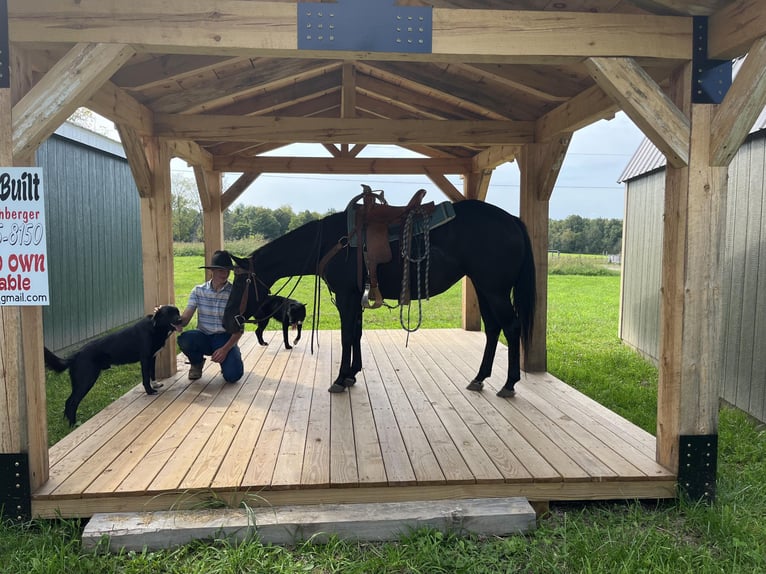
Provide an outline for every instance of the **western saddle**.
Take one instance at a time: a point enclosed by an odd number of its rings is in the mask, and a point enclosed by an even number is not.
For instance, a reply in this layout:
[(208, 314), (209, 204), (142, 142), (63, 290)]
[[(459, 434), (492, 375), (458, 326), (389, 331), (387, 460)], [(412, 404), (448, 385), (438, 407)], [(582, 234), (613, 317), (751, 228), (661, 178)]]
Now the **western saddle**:
[[(421, 189), (416, 192), (406, 206), (393, 206), (388, 204), (382, 190), (376, 192), (366, 185), (362, 185), (364, 191), (349, 202), (346, 211), (353, 210), (353, 229), (349, 229), (349, 240), (356, 239), (357, 249), (357, 279), (360, 290), (363, 290), (362, 306), (368, 308), (379, 308), (384, 302), (378, 286), (378, 265), (390, 262), (392, 258), (388, 228), (399, 225), (399, 243), (403, 245), (405, 228), (412, 228), (405, 225), (408, 218), (417, 215), (428, 217), (434, 212), (434, 202), (421, 203), (427, 191)], [(406, 305), (410, 302), (409, 285), (403, 285), (399, 305)], [(369, 281), (363, 283), (363, 270), (366, 266)], [(402, 261), (403, 265), (409, 265), (409, 261)], [(401, 253), (403, 258), (409, 254)], [(407, 272), (404, 277), (410, 277)]]

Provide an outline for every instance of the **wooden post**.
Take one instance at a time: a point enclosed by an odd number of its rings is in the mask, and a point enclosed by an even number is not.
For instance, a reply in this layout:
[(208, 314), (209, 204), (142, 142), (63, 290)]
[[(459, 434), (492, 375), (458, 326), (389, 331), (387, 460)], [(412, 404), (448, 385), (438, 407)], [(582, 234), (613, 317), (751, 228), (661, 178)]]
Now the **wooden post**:
[[(151, 169), (151, 194), (140, 198), (141, 212), (143, 268), (144, 276), (144, 302), (146, 314), (151, 313), (155, 306), (175, 303), (174, 286), (172, 216), (171, 200), (170, 153), (167, 145), (156, 138), (144, 138), (146, 153)], [(166, 378), (176, 372), (175, 338), (171, 337), (156, 359), (156, 378)]]
[[(203, 211), (203, 226), (205, 261), (210, 262), (213, 252), (223, 248), (223, 221), (222, 198), (222, 172), (208, 171), (195, 165), (194, 172)], [(209, 279), (211, 273), (207, 270), (205, 276)]]
[(526, 361), (522, 365), (523, 370), (534, 372), (547, 371), (547, 297), (549, 200), (570, 140), (570, 134), (565, 134), (555, 141), (544, 144), (529, 144), (524, 147), (519, 157), (519, 166), (521, 177), (520, 204), (520, 217), (525, 223), (531, 239), (536, 269), (537, 304), (534, 322), (534, 329), (530, 348), (526, 350)]
[[(713, 498), (715, 494), (715, 463), (717, 452), (718, 403), (718, 378), (720, 374), (721, 347), (719, 337), (722, 314), (720, 295), (726, 217), (727, 167), (711, 167), (710, 136), (714, 105), (690, 103), (691, 86), (689, 65), (672, 77), (671, 91), (679, 108), (689, 115), (691, 121), (690, 162), (687, 168), (668, 167), (666, 177), (660, 321), (661, 328), (657, 428), (657, 462), (679, 473), (679, 485), (695, 498)], [(700, 449), (706, 450), (707, 454), (691, 453)], [(699, 479), (699, 485), (685, 484)], [(697, 478), (687, 480), (690, 474)]]
[[(42, 311), (40, 306), (1, 306), (0, 311), (0, 418), (0, 456), (3, 462), (2, 472), (8, 472), (10, 476), (3, 476), (3, 483), (17, 492), (0, 492), (5, 509), (6, 517), (24, 519), (31, 518), (31, 493), (48, 480), (49, 473), (46, 396), (43, 351)], [(0, 5), (0, 18), (4, 19), (0, 56), (4, 78), (0, 87), (0, 166), (13, 167), (12, 90), (9, 80), (10, 71), (7, 31), (7, 6), (3, 1)]]
[[(462, 329), (469, 331), (481, 331), (481, 317), (476, 294), (475, 289), (470, 279), (464, 277), (462, 281)], [(464, 194), (467, 199), (474, 199), (485, 200), (492, 171), (491, 169), (479, 172), (473, 172), (465, 173), (463, 177)]]

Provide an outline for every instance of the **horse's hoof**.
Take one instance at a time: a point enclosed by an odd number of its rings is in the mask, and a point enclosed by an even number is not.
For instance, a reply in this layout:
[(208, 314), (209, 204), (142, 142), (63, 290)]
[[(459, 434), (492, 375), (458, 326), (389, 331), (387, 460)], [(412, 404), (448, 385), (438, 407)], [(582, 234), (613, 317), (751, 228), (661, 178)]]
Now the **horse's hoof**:
[(515, 391), (512, 389), (508, 389), (504, 387), (503, 386), (496, 394), (496, 396), (503, 398), (507, 398), (515, 396)]
[(349, 387), (353, 386), (356, 382), (356, 381), (355, 377), (346, 377), (348, 378), (344, 378), (343, 383), (345, 387)]
[(482, 391), (484, 386), (483, 382), (475, 379), (473, 379), (466, 388), (467, 390), (476, 391)]
[(329, 387), (328, 391), (331, 393), (341, 393), (345, 391), (346, 387), (342, 385), (337, 383), (334, 383)]

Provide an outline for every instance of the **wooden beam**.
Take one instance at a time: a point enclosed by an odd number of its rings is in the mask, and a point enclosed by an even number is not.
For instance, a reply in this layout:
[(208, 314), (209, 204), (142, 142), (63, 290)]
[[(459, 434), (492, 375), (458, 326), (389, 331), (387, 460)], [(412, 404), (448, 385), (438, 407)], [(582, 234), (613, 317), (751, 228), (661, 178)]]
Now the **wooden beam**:
[(13, 108), (14, 157), (23, 157), (34, 152), (39, 145), (80, 106), (84, 104), (113, 73), (133, 55), (133, 48), (118, 44), (89, 44), (81, 43), (74, 46)]
[(429, 172), (426, 175), (445, 195), (451, 202), (458, 202), (464, 200), (465, 198), (457, 188), (441, 173), (433, 173)]
[(522, 149), (522, 146), (503, 145), (498, 146), (493, 146), (475, 155), (471, 160), (471, 171), (476, 172), (494, 168), (507, 162), (512, 162)]
[(482, 170), (467, 172), (463, 174), (463, 186), (466, 199), (473, 199), (485, 201), (489, 185), (493, 171), (493, 169), (482, 169)]
[(205, 261), (210, 261), (214, 252), (223, 248), (223, 219), (222, 198), (222, 173), (206, 170), (198, 166), (193, 167), (201, 204), (203, 209), (203, 228)]
[(395, 122), (375, 119), (338, 119), (271, 117), (238, 117), (214, 115), (156, 115), (155, 120), (155, 134), (170, 139), (277, 142), (291, 143), (298, 141), (306, 143), (356, 143), (405, 145), (409, 143), (444, 145), (473, 145), (516, 144), (530, 143), (533, 138), (534, 122), (507, 121), (429, 120), (400, 120)]
[(588, 58), (586, 65), (599, 86), (615, 100), (632, 120), (666, 157), (669, 164), (679, 167), (688, 165), (690, 128), (688, 120), (678, 109), (646, 72), (632, 60), (624, 58)]
[(356, 70), (353, 62), (344, 62), (342, 69), (341, 109), (341, 118), (354, 118), (356, 115)]
[(714, 59), (731, 59), (745, 54), (755, 40), (766, 35), (766, 11), (763, 6), (762, 0), (732, 0), (711, 16), (708, 23), (708, 57)]
[(229, 208), (234, 201), (261, 175), (259, 172), (254, 172), (246, 171), (222, 194), (221, 203), (221, 209), (224, 211)]
[(536, 143), (544, 143), (555, 138), (561, 134), (575, 131), (602, 119), (612, 118), (619, 108), (609, 95), (598, 86), (593, 86), (565, 103), (558, 106), (540, 118), (536, 121), (535, 138)]
[(463, 10), (434, 8), (432, 13), (433, 29), (432, 54), (418, 54), (301, 50), (297, 48), (298, 33), (295, 3), (285, 2), (219, 0), (213, 13), (208, 6), (181, 0), (167, 0), (160, 4), (150, 0), (87, 2), (72, 2), (68, 0), (10, 0), (9, 5), (11, 41), (38, 43), (44, 41), (55, 43), (102, 42), (131, 44), (146, 52), (198, 53), (210, 55), (304, 57), (325, 57), (337, 59), (386, 59), (408, 61), (450, 61), (462, 60), (476, 62), (506, 61), (552, 63), (592, 56), (626, 56), (691, 60), (691, 18), (677, 17), (643, 15), (502, 10)]
[(328, 158), (306, 157), (261, 156), (250, 158), (218, 158), (214, 160), (214, 169), (221, 171), (252, 171), (262, 173), (302, 173), (306, 174), (329, 173), (358, 174), (413, 174), (438, 173), (459, 174), (468, 170), (472, 164), (470, 159), (393, 158), (371, 158), (337, 157)]
[(140, 134), (149, 136), (153, 135), (153, 112), (117, 86), (111, 82), (107, 81), (94, 93), (85, 105), (90, 109), (118, 124), (129, 126)]
[(570, 143), (572, 134), (564, 134), (554, 141), (543, 144), (537, 144), (525, 147), (523, 152), (529, 160), (525, 169), (532, 169), (536, 170), (529, 179), (536, 181), (534, 192), (538, 201), (549, 201)]
[(167, 140), (166, 142), (173, 157), (177, 157), (187, 161), (190, 165), (198, 166), (205, 170), (212, 171), (214, 160), (212, 154), (200, 146), (195, 142), (188, 140)]
[(766, 36), (754, 42), (749, 52), (723, 101), (715, 113), (711, 129), (711, 166), (727, 166), (732, 159), (766, 105)]
[(146, 144), (140, 134), (134, 129), (127, 125), (117, 123), (115, 126), (118, 132), (122, 145), (127, 157), (129, 166), (140, 197), (151, 197), (153, 181), (152, 169), (146, 154)]

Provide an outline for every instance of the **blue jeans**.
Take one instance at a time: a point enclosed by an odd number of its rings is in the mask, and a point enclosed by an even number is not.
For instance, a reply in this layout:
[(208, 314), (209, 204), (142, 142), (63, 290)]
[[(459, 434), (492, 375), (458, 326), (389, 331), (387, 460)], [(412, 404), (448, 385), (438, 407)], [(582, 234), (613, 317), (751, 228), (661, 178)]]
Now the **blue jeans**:
[[(188, 357), (190, 364), (198, 364), (204, 362), (204, 356), (210, 356), (217, 349), (225, 345), (231, 336), (226, 332), (209, 335), (198, 330), (194, 329), (185, 331), (178, 336), (177, 342), (181, 350)], [(224, 361), (220, 364), (223, 377), (226, 382), (233, 383), (240, 379), (244, 373), (244, 368), (239, 346), (235, 345), (231, 348)]]

